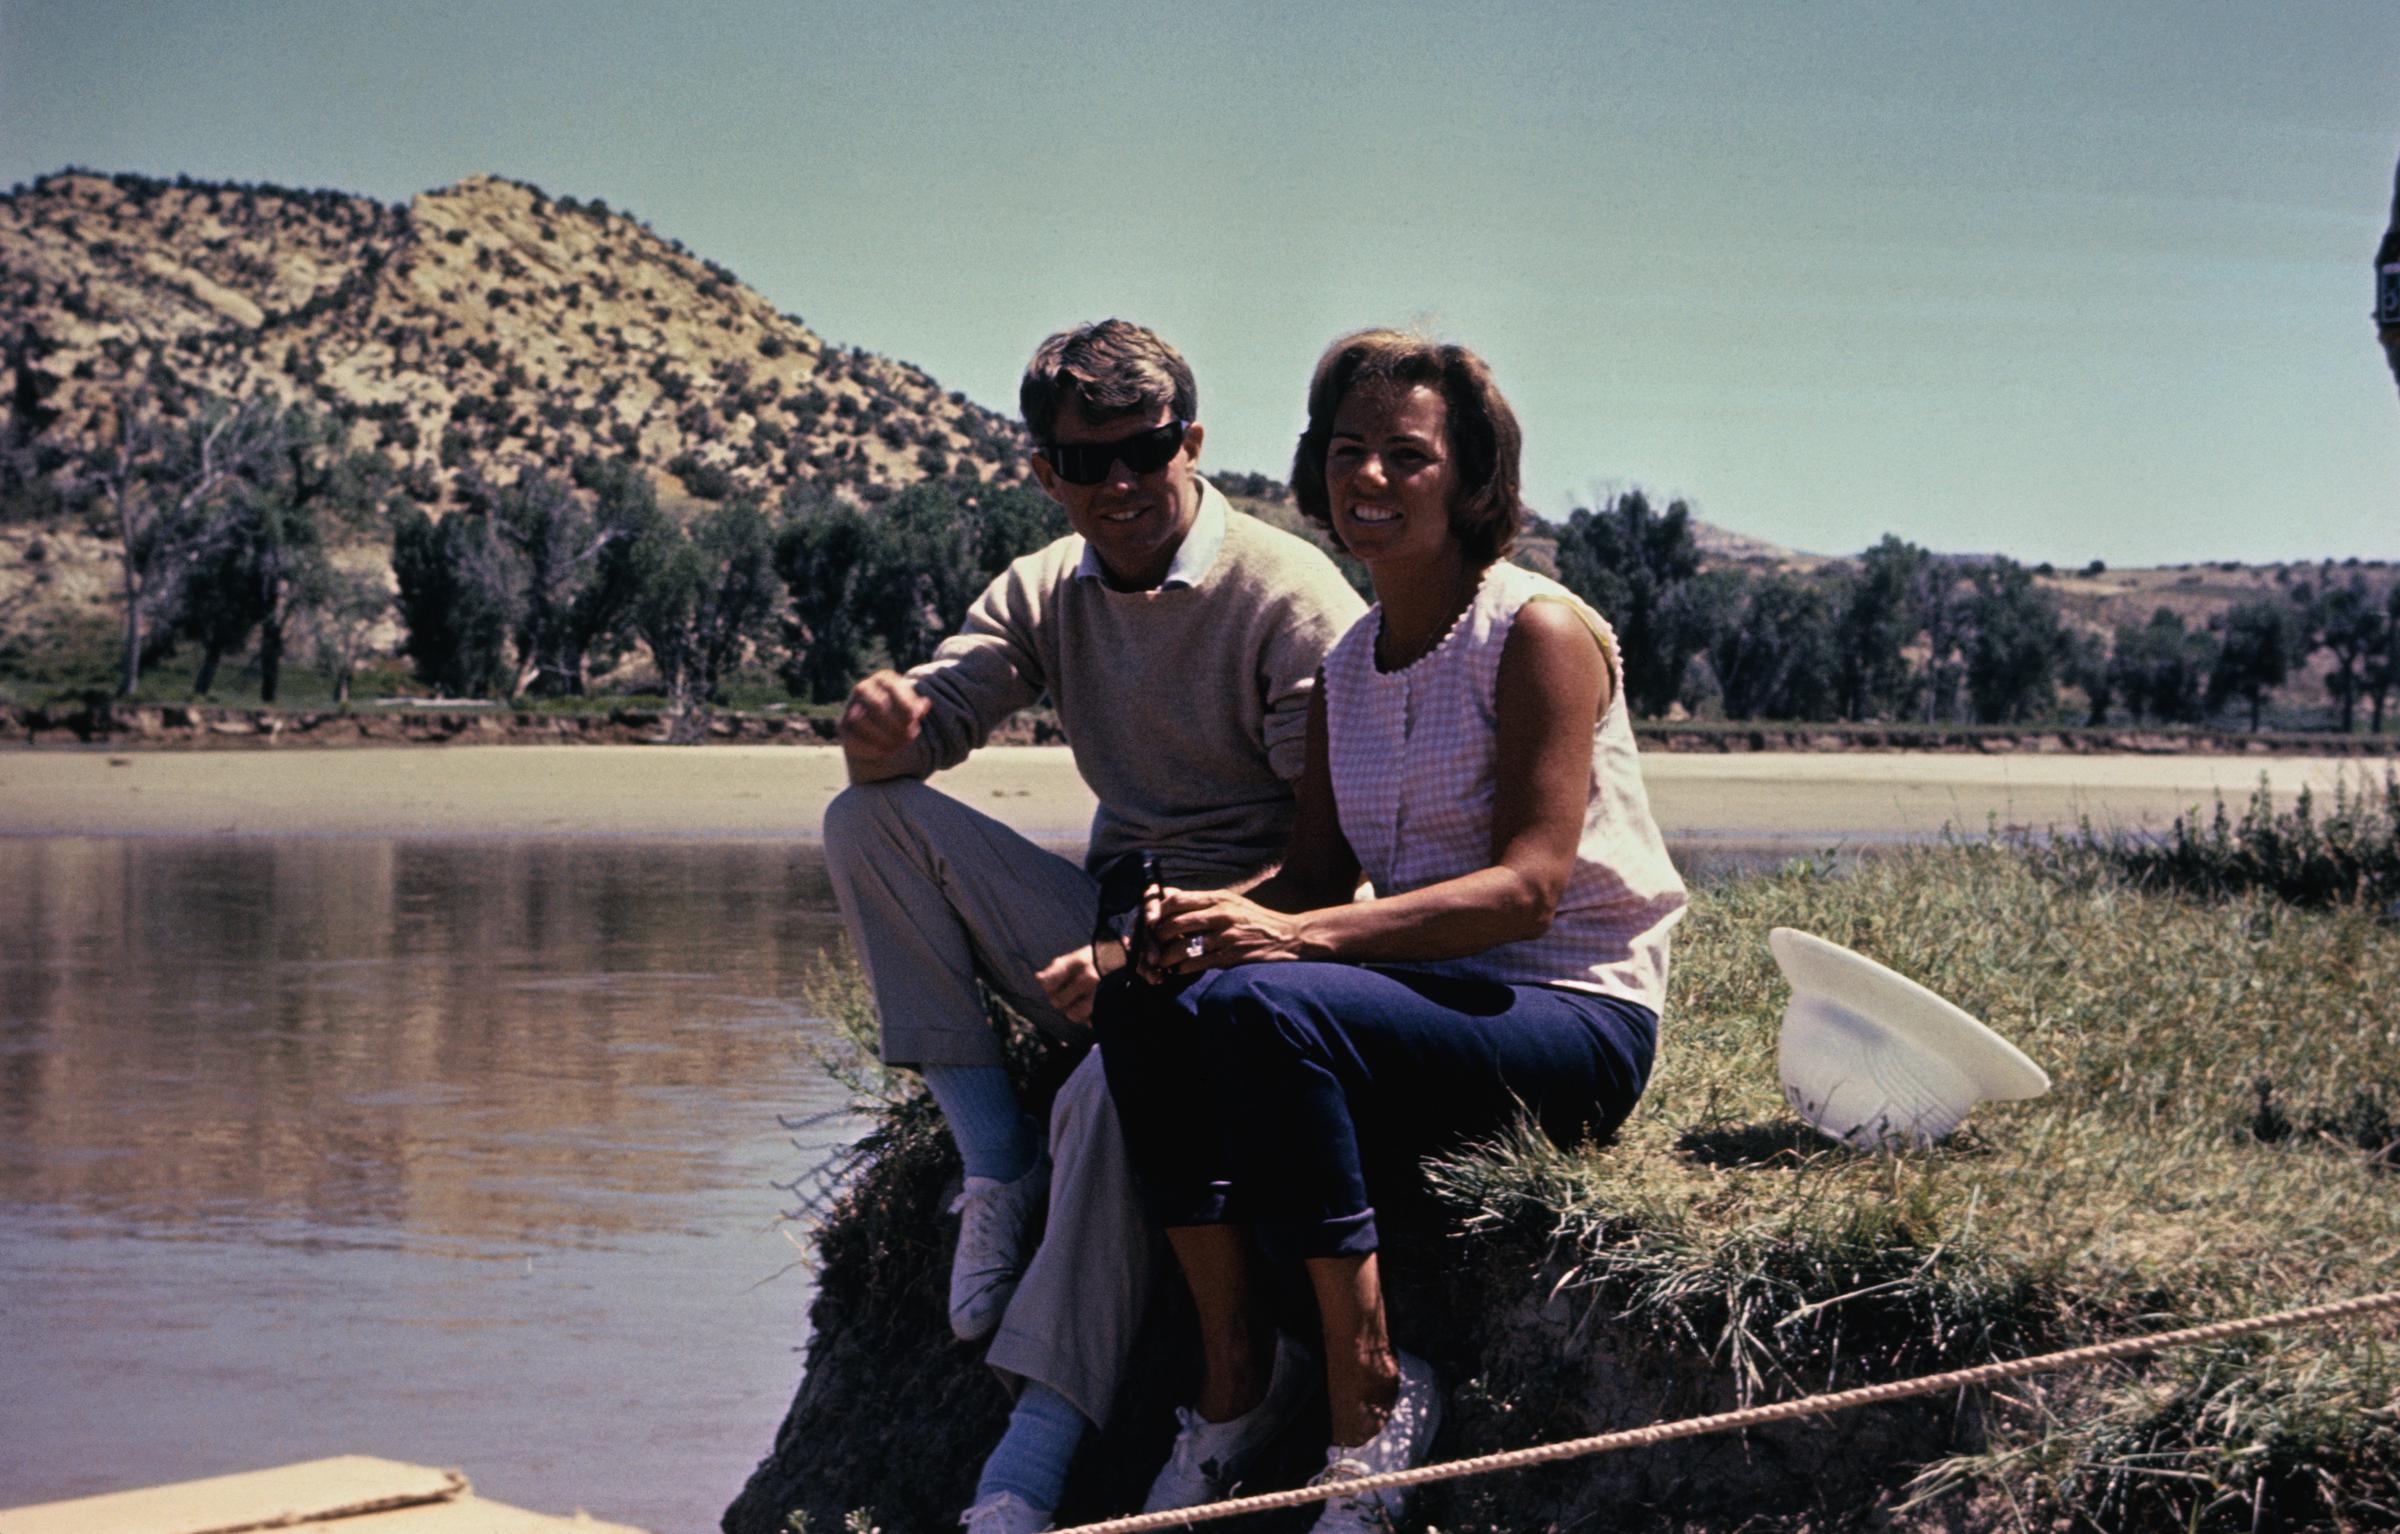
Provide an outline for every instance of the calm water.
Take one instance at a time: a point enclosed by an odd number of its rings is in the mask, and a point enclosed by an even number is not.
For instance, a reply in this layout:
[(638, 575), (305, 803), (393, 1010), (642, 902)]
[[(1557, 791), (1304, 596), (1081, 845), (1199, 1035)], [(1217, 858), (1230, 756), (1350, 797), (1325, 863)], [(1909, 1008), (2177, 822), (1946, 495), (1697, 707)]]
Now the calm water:
[[(801, 995), (809, 963), (840, 937), (819, 857), (809, 849), (722, 843), (0, 839), (0, 1503), (6, 1506), (350, 1452), (465, 1468), (487, 1494), (550, 1512), (582, 1509), (664, 1534), (709, 1529), (770, 1441), (799, 1376), (809, 1279), (780, 1215), (794, 1200), (781, 1190), (854, 1127), (844, 1117), (795, 1131), (778, 1123), (842, 1108), (842, 1094), (812, 1061)], [(1703, 841), (1678, 850), (1695, 878), (1778, 861), (1804, 845)]]
[(777, 1122), (841, 1107), (841, 1093), (807, 1057), (800, 976), (838, 932), (814, 854), (743, 846), (0, 840), (0, 1402), (0, 1506), (354, 1451), (465, 1469), (486, 1493), (552, 1512), (580, 1508), (660, 1532), (708, 1529), (769, 1442), (798, 1377), (809, 1280), (777, 1217), (793, 1200), (772, 1185), (806, 1172), (844, 1123), (788, 1131)]

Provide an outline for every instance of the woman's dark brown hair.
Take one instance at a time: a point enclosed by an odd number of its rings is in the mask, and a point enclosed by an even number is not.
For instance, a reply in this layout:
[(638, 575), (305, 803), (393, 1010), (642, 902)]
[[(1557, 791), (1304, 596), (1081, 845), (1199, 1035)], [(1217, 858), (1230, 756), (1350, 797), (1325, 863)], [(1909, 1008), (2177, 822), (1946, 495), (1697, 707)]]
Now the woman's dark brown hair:
[(1367, 329), (1337, 339), (1319, 359), (1308, 394), (1308, 423), (1295, 452), (1291, 480), (1298, 507), (1310, 520), (1332, 528), (1324, 467), (1336, 412), (1354, 388), (1371, 387), (1402, 393), (1419, 384), (1436, 390), (1446, 402), (1447, 444), (1460, 484), (1450, 523), (1473, 565), (1487, 565), (1508, 554), (1526, 520), (1520, 496), (1521, 433), (1516, 417), (1481, 358), (1466, 348), (1386, 329)]

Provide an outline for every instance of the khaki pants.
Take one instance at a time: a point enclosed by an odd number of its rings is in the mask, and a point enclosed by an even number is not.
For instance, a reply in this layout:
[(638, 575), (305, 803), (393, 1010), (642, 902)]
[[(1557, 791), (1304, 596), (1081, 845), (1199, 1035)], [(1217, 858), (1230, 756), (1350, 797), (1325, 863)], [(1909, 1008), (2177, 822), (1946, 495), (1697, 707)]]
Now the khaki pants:
[[(920, 781), (851, 786), (829, 805), (823, 827), (829, 877), (876, 1004), (886, 1064), (1000, 1064), (1003, 1056), (976, 991), (979, 977), (1037, 1025), (1063, 1037), (1089, 1037), (1051, 1008), (1034, 972), (1052, 958), (1089, 940), (1098, 885), (1083, 869)], [(1052, 1172), (1046, 1231), (987, 1353), (987, 1362), (1005, 1375), (1040, 1381), (1061, 1393), (1095, 1424), (1105, 1422), (1128, 1363), (1149, 1292), (1160, 1241), (1143, 1216), (1116, 1112), (1096, 1051), (1083, 1060), (1057, 1095), (1048, 1129)]]

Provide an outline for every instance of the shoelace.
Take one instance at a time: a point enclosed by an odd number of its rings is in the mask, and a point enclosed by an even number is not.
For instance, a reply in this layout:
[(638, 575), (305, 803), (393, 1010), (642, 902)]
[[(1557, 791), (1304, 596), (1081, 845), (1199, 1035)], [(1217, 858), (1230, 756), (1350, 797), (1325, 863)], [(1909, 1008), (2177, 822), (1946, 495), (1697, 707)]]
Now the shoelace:
[(989, 1245), (996, 1239), (1013, 1235), (1013, 1229), (994, 1229), (996, 1223), (1014, 1227), (1017, 1222), (1009, 1219), (1001, 1207), (1007, 1197), (1004, 1186), (978, 1190), (962, 1191), (950, 1206), (950, 1213), (963, 1213), (961, 1244)]
[(1219, 1481), (1219, 1462), (1212, 1458), (1200, 1458), (1203, 1429), (1211, 1425), (1194, 1408), (1178, 1406), (1175, 1411), (1179, 1429), (1173, 1445), (1171, 1458), (1176, 1465), (1214, 1485)]

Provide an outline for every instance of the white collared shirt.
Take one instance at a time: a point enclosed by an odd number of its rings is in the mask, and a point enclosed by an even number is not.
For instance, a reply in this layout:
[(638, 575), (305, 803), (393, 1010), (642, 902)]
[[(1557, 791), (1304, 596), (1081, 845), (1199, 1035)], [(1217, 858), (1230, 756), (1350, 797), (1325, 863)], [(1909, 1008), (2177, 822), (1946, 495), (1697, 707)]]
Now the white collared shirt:
[[(1174, 556), (1159, 589), (1189, 588), (1198, 584), (1218, 558), (1225, 539), (1228, 502), (1204, 480), (1200, 480), (1201, 505)], [(1096, 552), (1087, 541), (1074, 573), (1075, 579), (1107, 581), (1107, 571)]]

